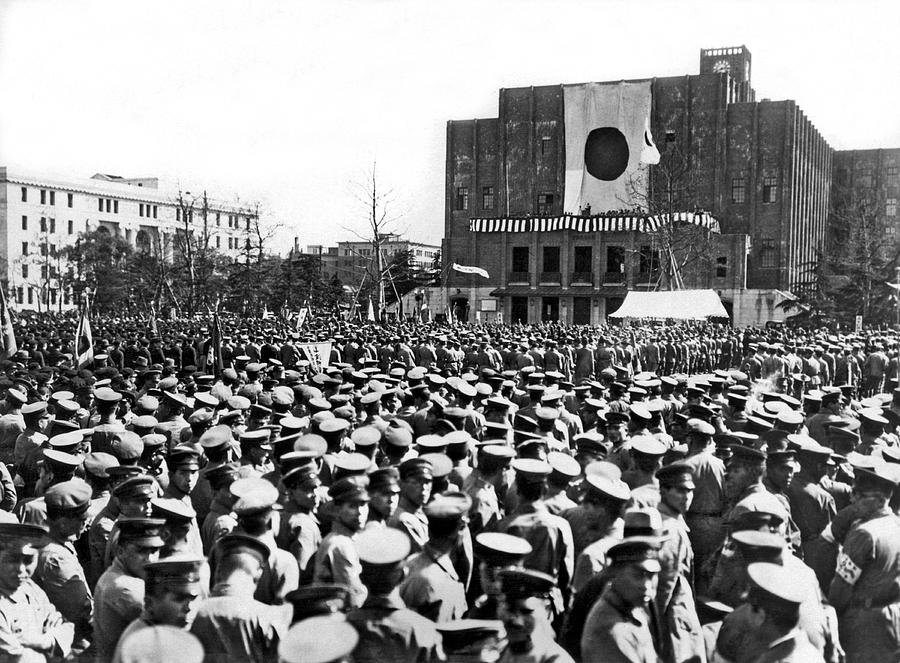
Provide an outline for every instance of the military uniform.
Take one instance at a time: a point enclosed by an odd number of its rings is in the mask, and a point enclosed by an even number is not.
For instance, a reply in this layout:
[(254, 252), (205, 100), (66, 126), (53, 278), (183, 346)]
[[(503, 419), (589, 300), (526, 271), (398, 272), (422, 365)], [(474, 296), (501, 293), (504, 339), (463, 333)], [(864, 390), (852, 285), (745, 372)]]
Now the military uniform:
[(648, 614), (645, 609), (626, 605), (618, 594), (611, 588), (607, 587), (588, 615), (583, 631), (581, 643), (582, 659), (616, 663), (659, 663), (659, 658), (655, 648)]
[(66, 656), (70, 653), (74, 635), (73, 625), (60, 614), (42, 589), (29, 578), (10, 593), (0, 590), (0, 656), (3, 660), (39, 663), (46, 660), (45, 653), (24, 646), (21, 641), (23, 637), (31, 641), (46, 635), (51, 636), (54, 646), (52, 652), (45, 652), (58, 656)]

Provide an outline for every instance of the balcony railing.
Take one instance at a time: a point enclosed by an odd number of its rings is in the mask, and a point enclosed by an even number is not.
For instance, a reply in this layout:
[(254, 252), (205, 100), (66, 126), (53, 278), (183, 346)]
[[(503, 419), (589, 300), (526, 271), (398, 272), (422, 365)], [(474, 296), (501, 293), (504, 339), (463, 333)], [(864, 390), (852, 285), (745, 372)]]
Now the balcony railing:
[(509, 271), (508, 276), (507, 282), (511, 285), (516, 284), (523, 284), (530, 285), (530, 272)]
[(561, 272), (541, 272), (539, 282), (543, 284), (561, 284)]
[(593, 272), (582, 272), (576, 271), (571, 274), (571, 285), (586, 284), (593, 285)]

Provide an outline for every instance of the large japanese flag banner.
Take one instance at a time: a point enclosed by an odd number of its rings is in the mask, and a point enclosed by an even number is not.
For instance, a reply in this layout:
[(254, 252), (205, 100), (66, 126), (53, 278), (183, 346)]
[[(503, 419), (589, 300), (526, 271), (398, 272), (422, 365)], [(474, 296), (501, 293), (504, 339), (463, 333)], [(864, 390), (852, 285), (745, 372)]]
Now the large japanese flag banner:
[(614, 210), (641, 208), (646, 206), (648, 187), (648, 164), (659, 163), (659, 154), (650, 132), (651, 81), (632, 83), (590, 83), (564, 86), (564, 104), (566, 159), (564, 213), (581, 214), (589, 205), (591, 215)]

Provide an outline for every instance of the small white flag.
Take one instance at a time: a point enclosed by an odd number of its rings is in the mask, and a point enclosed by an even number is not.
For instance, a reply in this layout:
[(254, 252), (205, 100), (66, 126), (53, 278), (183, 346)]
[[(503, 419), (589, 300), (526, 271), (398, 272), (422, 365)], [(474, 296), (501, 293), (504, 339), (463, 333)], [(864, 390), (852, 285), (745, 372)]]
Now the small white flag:
[(452, 269), (458, 272), (466, 274), (476, 274), (485, 278), (489, 278), (489, 273), (485, 270), (479, 267), (473, 266), (465, 266), (454, 263), (451, 266)]

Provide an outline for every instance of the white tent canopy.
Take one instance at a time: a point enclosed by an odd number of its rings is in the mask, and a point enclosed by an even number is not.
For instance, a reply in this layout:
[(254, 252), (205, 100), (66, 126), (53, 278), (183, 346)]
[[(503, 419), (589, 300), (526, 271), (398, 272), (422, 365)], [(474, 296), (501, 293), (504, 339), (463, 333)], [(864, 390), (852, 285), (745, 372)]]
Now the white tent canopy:
[(680, 290), (678, 291), (629, 291), (621, 307), (608, 316), (614, 318), (642, 318), (692, 320), (700, 320), (712, 317), (729, 317), (722, 303), (719, 296), (714, 290)]

